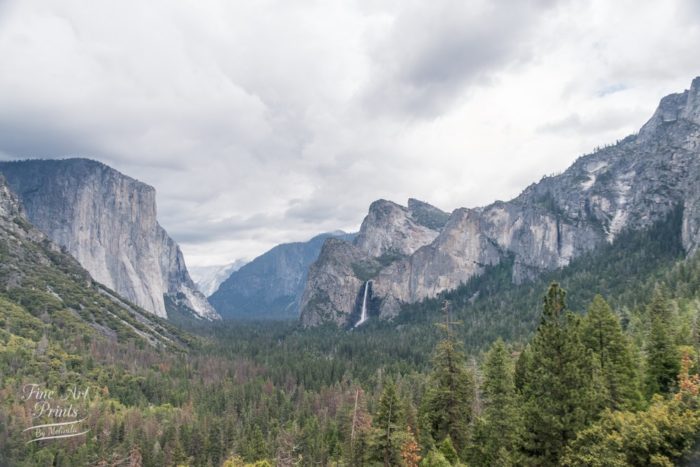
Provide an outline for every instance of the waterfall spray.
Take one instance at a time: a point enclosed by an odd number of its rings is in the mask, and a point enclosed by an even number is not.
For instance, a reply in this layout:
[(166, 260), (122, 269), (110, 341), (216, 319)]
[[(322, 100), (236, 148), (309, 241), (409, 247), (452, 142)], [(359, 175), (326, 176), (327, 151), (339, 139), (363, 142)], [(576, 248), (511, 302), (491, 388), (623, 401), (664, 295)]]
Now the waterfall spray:
[(361, 316), (359, 321), (355, 324), (355, 328), (356, 327), (364, 323), (368, 319), (367, 312), (367, 307), (368, 291), (370, 286), (371, 280), (365, 283), (364, 290), (362, 306), (361, 311)]

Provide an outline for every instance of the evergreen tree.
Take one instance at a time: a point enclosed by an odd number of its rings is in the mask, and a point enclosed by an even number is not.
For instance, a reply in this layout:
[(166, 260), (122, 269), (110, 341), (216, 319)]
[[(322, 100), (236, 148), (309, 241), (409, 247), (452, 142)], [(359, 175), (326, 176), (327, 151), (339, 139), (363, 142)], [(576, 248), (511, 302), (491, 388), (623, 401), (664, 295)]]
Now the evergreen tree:
[(374, 432), (373, 443), (374, 459), (384, 463), (385, 466), (400, 465), (401, 459), (401, 443), (397, 436), (400, 432), (403, 426), (403, 418), (401, 402), (397, 394), (396, 387), (393, 381), (387, 380), (381, 395), (376, 415), (374, 418)]
[(442, 452), (436, 449), (432, 449), (427, 455), (420, 464), (421, 467), (453, 467), (451, 463), (447, 460)]
[(671, 313), (669, 304), (660, 287), (657, 287), (648, 310), (648, 316), (650, 327), (646, 350), (647, 354), (646, 385), (648, 397), (658, 393), (668, 393), (673, 387), (680, 369), (680, 357), (671, 332)]
[(638, 374), (632, 352), (631, 344), (623, 333), (619, 321), (606, 301), (600, 295), (596, 295), (593, 300), (586, 315), (583, 320), (582, 333), (582, 341), (586, 347), (597, 355), (600, 365), (602, 382), (604, 386), (606, 399), (603, 403), (605, 407), (618, 410), (639, 408), (642, 402), (641, 397)]
[(524, 401), (524, 422), (529, 431), (523, 439), (523, 452), (533, 465), (558, 465), (559, 458), (565, 446), (597, 413), (597, 402), (595, 398), (596, 376), (592, 360), (580, 338), (580, 320), (571, 313), (566, 313), (565, 292), (558, 284), (552, 283), (545, 298), (542, 320), (530, 347), (530, 359), (524, 378), (522, 394)]
[(259, 425), (255, 425), (252, 432), (248, 443), (246, 443), (245, 452), (246, 459), (252, 462), (265, 459), (267, 456), (267, 450), (265, 438)]
[(465, 355), (451, 333), (449, 320), (443, 325), (446, 333), (446, 338), (439, 342), (436, 348), (433, 360), (433, 369), (430, 380), (430, 385), (427, 390), (421, 407), (423, 423), (427, 425), (426, 429), (434, 441), (440, 442), (449, 436), (457, 451), (461, 452), (466, 448), (469, 436), (469, 425), (472, 419), (472, 408), (475, 396), (475, 390), (474, 377), (467, 367)]
[(477, 465), (516, 465), (516, 457), (517, 443), (521, 430), (521, 417), (519, 411), (519, 405), (514, 382), (514, 372), (512, 359), (503, 341), (499, 339), (494, 343), (486, 356), (483, 370), (484, 376), (483, 388), (484, 410), (481, 418), (477, 420), (471, 453), (471, 462)]
[(525, 382), (527, 369), (530, 365), (531, 357), (529, 345), (523, 349), (518, 358), (515, 365), (514, 379), (515, 387), (518, 392), (522, 392)]
[(445, 458), (450, 464), (454, 465), (459, 463), (459, 457), (457, 452), (453, 444), (449, 435), (439, 444), (439, 449), (441, 453), (445, 456)]

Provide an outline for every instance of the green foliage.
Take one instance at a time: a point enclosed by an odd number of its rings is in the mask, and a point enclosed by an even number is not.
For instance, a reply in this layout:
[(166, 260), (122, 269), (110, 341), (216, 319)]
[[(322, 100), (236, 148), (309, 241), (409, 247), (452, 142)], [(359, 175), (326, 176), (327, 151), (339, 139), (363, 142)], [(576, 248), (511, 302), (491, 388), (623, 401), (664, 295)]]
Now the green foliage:
[(449, 435), (445, 439), (440, 442), (438, 446), (440, 452), (444, 455), (445, 459), (453, 465), (459, 462), (459, 458), (456, 450), (453, 444)]
[(530, 346), (530, 361), (525, 371), (522, 391), (524, 423), (529, 430), (524, 439), (524, 453), (535, 465), (558, 465), (559, 458), (566, 444), (597, 415), (599, 405), (596, 399), (597, 377), (592, 359), (581, 341), (580, 320), (570, 312), (566, 312), (565, 291), (554, 282), (545, 296), (542, 321)]
[[(700, 257), (678, 263), (679, 218), (671, 216), (666, 225), (656, 225), (650, 233), (622, 233), (622, 240), (576, 260), (570, 266), (523, 285), (512, 285), (512, 257), (470, 281), (457, 291), (411, 307), (393, 323), (374, 320), (351, 332), (329, 327), (302, 329), (295, 323), (218, 323), (214, 328), (184, 318), (180, 324), (201, 335), (196, 338), (158, 319), (146, 320), (128, 311), (89, 279), (71, 258), (36, 243), (19, 252), (14, 242), (0, 242), (0, 286), (0, 308), (0, 463), (11, 465), (127, 465), (137, 451), (143, 466), (182, 465), (406, 465), (406, 452), (421, 465), (459, 465), (461, 456), (473, 465), (669, 465), (689, 450), (698, 434), (697, 349), (700, 343)], [(25, 381), (40, 381), (53, 387), (68, 380), (91, 385), (100, 396), (90, 408), (89, 427), (96, 436), (72, 443), (25, 446), (21, 405), (12, 396)], [(437, 309), (446, 295), (452, 298), (456, 316), (466, 324), (451, 330), (446, 340), (433, 323), (441, 319)], [(639, 381), (656, 381), (663, 398), (639, 401)], [(570, 288), (568, 297), (559, 286), (551, 289), (542, 311), (540, 294), (554, 277)], [(680, 383), (675, 384), (679, 357), (661, 359), (681, 347), (686, 354)], [(650, 302), (657, 281), (667, 290), (662, 302)], [(565, 298), (589, 313), (581, 318), (566, 310)], [(482, 379), (479, 385), (470, 368), (480, 364)], [(139, 333), (153, 337), (162, 344), (149, 345)], [(606, 293), (612, 308), (594, 293)], [(639, 365), (637, 354), (643, 351), (646, 365)], [(166, 345), (156, 334), (168, 337), (174, 345)], [(480, 351), (493, 343), (486, 356)]]
[(486, 356), (483, 368), (483, 379), (482, 390), (484, 410), (480, 418), (476, 421), (469, 459), (474, 465), (498, 465), (502, 466), (517, 465), (517, 453), (519, 440), (522, 435), (522, 420), (520, 412), (520, 403), (514, 380), (514, 367), (512, 358), (503, 341), (499, 339), (492, 346)]
[(611, 409), (633, 409), (640, 408), (642, 404), (642, 398), (639, 386), (639, 372), (632, 351), (631, 344), (624, 334), (617, 318), (610, 307), (600, 295), (596, 295), (593, 300), (583, 321), (582, 330), (582, 341), (586, 348), (595, 353), (600, 364), (601, 376), (605, 393), (599, 396), (603, 401), (604, 406)]
[(647, 354), (647, 375), (646, 382), (648, 395), (667, 392), (673, 387), (680, 368), (680, 355), (673, 339), (671, 328), (671, 313), (668, 301), (665, 298), (661, 289), (657, 287), (648, 310), (650, 330), (646, 348)]
[(396, 387), (393, 381), (389, 380), (384, 385), (376, 415), (373, 421), (375, 427), (372, 439), (372, 450), (374, 454), (371, 459), (382, 462), (386, 466), (398, 465), (401, 463), (402, 429), (405, 425), (404, 420), (404, 416), (399, 398), (396, 391)]
[(422, 467), (452, 467), (452, 464), (448, 461), (443, 453), (439, 450), (433, 448), (421, 462), (420, 465)]
[(467, 445), (469, 434), (469, 425), (471, 421), (475, 387), (472, 373), (468, 370), (465, 357), (459, 346), (449, 335), (436, 346), (433, 362), (433, 370), (430, 376), (430, 382), (421, 407), (421, 418), (424, 422), (424, 428), (434, 441), (441, 442), (449, 437), (457, 450), (461, 452)]
[(667, 401), (657, 396), (647, 411), (635, 412), (618, 412), (606, 411), (599, 422), (583, 430), (567, 449), (562, 461), (565, 466), (661, 466), (674, 466), (673, 460), (688, 452), (693, 445), (700, 426), (700, 414), (676, 400)]

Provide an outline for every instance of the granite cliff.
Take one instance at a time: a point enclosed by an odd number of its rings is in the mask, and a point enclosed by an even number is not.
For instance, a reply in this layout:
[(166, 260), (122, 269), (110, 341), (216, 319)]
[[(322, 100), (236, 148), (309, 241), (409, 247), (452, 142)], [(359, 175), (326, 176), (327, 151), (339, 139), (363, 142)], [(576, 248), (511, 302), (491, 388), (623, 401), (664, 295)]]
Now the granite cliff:
[(12, 190), (18, 195), (30, 222), (74, 257), (96, 280), (137, 305), (161, 317), (167, 317), (165, 295), (177, 306), (205, 319), (219, 319), (218, 315), (196, 288), (189, 275), (180, 249), (157, 222), (155, 189), (96, 161), (84, 159), (66, 159), (62, 160), (32, 160), (0, 163), (0, 172), (4, 174)]
[(2, 311), (0, 331), (0, 340), (5, 342), (15, 334), (37, 342), (50, 326), (54, 335), (62, 335), (67, 340), (96, 337), (124, 341), (141, 341), (154, 347), (176, 350), (185, 345), (179, 332), (163, 320), (125, 300), (113, 291), (94, 281), (86, 270), (71, 256), (30, 223), (18, 198), (0, 174), (0, 307)]
[(327, 321), (348, 325), (356, 322), (359, 316), (365, 282), (374, 278), (388, 266), (402, 262), (436, 239), (448, 220), (448, 214), (429, 204), (410, 198), (406, 207), (386, 200), (379, 200), (372, 203), (358, 234), (352, 242), (340, 239), (326, 240), (318, 259), (310, 268), (301, 301), (301, 320), (304, 325), (311, 326)]
[(461, 208), (454, 211), (443, 225), (432, 225), (427, 231), (424, 225), (397, 215), (398, 210), (410, 211), (410, 207), (388, 209), (392, 214), (385, 213), (386, 200), (372, 204), (354, 246), (328, 242), (318, 260), (310, 269), (301, 307), (301, 320), (304, 325), (314, 325), (328, 321), (347, 327), (357, 321), (357, 299), (366, 281), (371, 280), (371, 315), (390, 318), (398, 312), (402, 303), (415, 302), (454, 288), (508, 257), (513, 257), (512, 281), (516, 284), (530, 279), (542, 272), (566, 266), (574, 258), (614, 239), (625, 229), (645, 229), (664, 217), (677, 205), (683, 209), (682, 244), (689, 255), (700, 246), (700, 77), (693, 80), (689, 90), (663, 98), (656, 112), (637, 134), (580, 158), (562, 174), (546, 177), (528, 187), (515, 199), (473, 209)]

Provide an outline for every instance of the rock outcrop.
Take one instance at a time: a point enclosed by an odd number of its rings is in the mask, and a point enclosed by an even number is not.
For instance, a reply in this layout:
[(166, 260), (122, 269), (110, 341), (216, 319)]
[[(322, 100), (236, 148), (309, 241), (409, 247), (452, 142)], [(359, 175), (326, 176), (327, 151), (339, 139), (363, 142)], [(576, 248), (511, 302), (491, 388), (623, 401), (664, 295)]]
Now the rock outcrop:
[(197, 318), (218, 319), (218, 315), (196, 288), (189, 275), (180, 249), (157, 222), (155, 192), (154, 188), (122, 174), (102, 163), (85, 159), (67, 159), (63, 160), (32, 160), (0, 163), (0, 170), (5, 176), (12, 190), (17, 193), (25, 209), (29, 220), (55, 242), (63, 247), (98, 281), (139, 306), (161, 317), (167, 317), (164, 295), (169, 295), (173, 303), (190, 310)]
[[(700, 244), (700, 78), (696, 78), (688, 91), (664, 97), (655, 113), (639, 132), (615, 144), (580, 158), (562, 174), (545, 178), (525, 189), (517, 198), (507, 202), (496, 202), (483, 208), (454, 210), (445, 224), (428, 232), (398, 214), (401, 210), (384, 201), (373, 203), (355, 246), (365, 255), (362, 261), (380, 263), (379, 269), (359, 271), (345, 263), (358, 259), (336, 247), (339, 253), (322, 255), (310, 271), (305, 297), (315, 297), (314, 307), (302, 301), (302, 322), (307, 325), (328, 321), (347, 326), (356, 312), (356, 297), (366, 280), (372, 279), (372, 303), (378, 303), (373, 313), (392, 318), (404, 303), (414, 302), (454, 288), (507, 257), (513, 257), (512, 280), (516, 283), (528, 280), (542, 272), (566, 266), (574, 258), (606, 242), (611, 242), (625, 229), (644, 229), (663, 218), (677, 205), (683, 208), (683, 244), (689, 254), (697, 251)], [(310, 316), (327, 309), (336, 311), (318, 316)], [(325, 297), (332, 303), (326, 305), (318, 303)], [(349, 290), (331, 290), (327, 287), (345, 287)], [(332, 276), (332, 282), (318, 275)]]
[[(308, 278), (301, 301), (301, 322), (308, 327), (326, 321), (330, 321), (347, 326), (352, 325), (359, 318), (360, 294), (365, 282), (375, 277), (389, 265), (402, 264), (423, 247), (433, 242), (447, 222), (449, 215), (426, 203), (410, 198), (407, 208), (386, 200), (379, 200), (372, 203), (358, 234), (352, 243), (340, 240), (327, 240), (318, 259), (309, 270)], [(384, 288), (389, 283), (381, 283)]]

